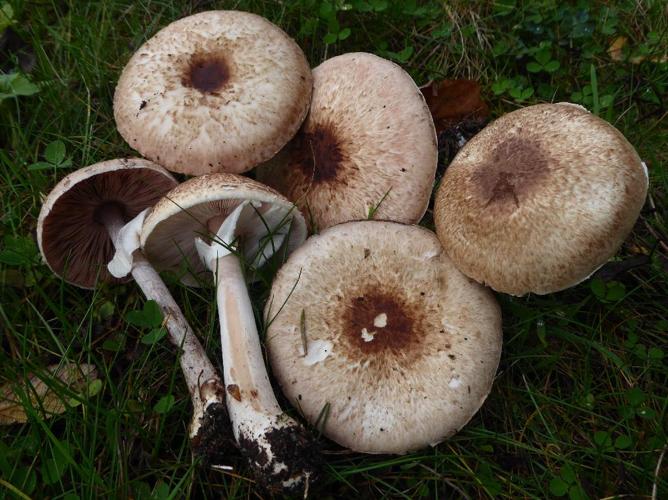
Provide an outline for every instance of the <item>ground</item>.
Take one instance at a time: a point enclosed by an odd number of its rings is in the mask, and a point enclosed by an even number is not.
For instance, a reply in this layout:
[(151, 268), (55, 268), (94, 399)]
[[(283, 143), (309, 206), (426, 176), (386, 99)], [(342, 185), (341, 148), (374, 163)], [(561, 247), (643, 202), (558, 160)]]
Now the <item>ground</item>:
[[(566, 100), (581, 103), (617, 127), (635, 147), (650, 169), (650, 192), (641, 217), (616, 258), (591, 279), (562, 293), (519, 298), (497, 295), (503, 309), (504, 351), (492, 392), (482, 409), (459, 434), (439, 446), (404, 456), (367, 456), (347, 452), (323, 439), (326, 466), (319, 496), (487, 498), (668, 498), (668, 390), (668, 178), (667, 161), (668, 13), (662, 1), (573, 2), (500, 0), (496, 2), (427, 2), (378, 0), (198, 1), (10, 1), (0, 1), (0, 31), (8, 27), (0, 46), (0, 122), (0, 385), (11, 381), (16, 389), (32, 373), (41, 375), (67, 403), (63, 413), (45, 420), (19, 389), (29, 422), (0, 427), (0, 497), (111, 498), (249, 497), (259, 493), (236, 454), (229, 455), (235, 472), (206, 470), (191, 460), (186, 427), (192, 408), (170, 345), (151, 326), (142, 296), (134, 285), (102, 285), (90, 292), (61, 282), (40, 262), (35, 241), (36, 220), (43, 197), (62, 176), (81, 166), (134, 153), (115, 130), (112, 109), (113, 90), (122, 67), (139, 45), (167, 23), (194, 12), (216, 8), (239, 8), (266, 16), (298, 41), (313, 66), (336, 54), (353, 51), (371, 51), (401, 64), (420, 85), (432, 79), (470, 78), (479, 82), (493, 117), (528, 104)], [(213, 359), (218, 359), (213, 289), (189, 289), (168, 278), (169, 285)], [(65, 362), (94, 365), (101, 381), (82, 391), (69, 390), (46, 374), (46, 366)], [(261, 311), (271, 271), (253, 289), (254, 304)]]

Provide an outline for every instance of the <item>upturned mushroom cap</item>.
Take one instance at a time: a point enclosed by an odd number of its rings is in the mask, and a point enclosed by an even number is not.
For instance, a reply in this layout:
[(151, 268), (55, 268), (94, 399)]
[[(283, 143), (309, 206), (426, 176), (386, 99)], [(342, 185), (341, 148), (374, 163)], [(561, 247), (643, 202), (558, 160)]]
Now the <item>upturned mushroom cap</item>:
[[(210, 241), (227, 217), (242, 203), (248, 201), (254, 204), (240, 217), (236, 233), (240, 240), (251, 239), (257, 243), (264, 235), (277, 230), (288, 231), (287, 252), (291, 251), (306, 238), (306, 226), (303, 216), (293, 204), (271, 188), (248, 178), (232, 174), (218, 173), (192, 178), (173, 189), (158, 202), (146, 218), (141, 232), (141, 244), (148, 259), (159, 270), (187, 268), (186, 281), (190, 284), (197, 284), (188, 276), (208, 279), (211, 273), (207, 270), (198, 254), (195, 242), (197, 237)], [(246, 258), (256, 258), (261, 248), (246, 248)], [(257, 219), (251, 220), (245, 215), (258, 213)], [(264, 241), (269, 247), (272, 243)]]
[(392, 222), (360, 221), (337, 225), (310, 239), (293, 253), (275, 278), (265, 313), (268, 327), (266, 341), (273, 372), (285, 394), (311, 424), (322, 426), (325, 435), (345, 447), (368, 453), (403, 453), (438, 443), (461, 429), (480, 407), (490, 391), (500, 356), (502, 335), (500, 309), (491, 293), (459, 272), (446, 255), (434, 233), (417, 226), (407, 226)]
[(127, 279), (117, 279), (110, 275), (106, 266), (114, 255), (114, 246), (103, 221), (106, 210), (119, 215), (126, 222), (134, 218), (137, 214), (156, 203), (163, 195), (177, 184), (176, 180), (163, 168), (149, 161), (138, 159), (116, 159), (98, 163), (78, 170), (63, 178), (54, 188), (44, 202), (38, 219), (37, 234), (38, 245), (44, 260), (53, 272), (68, 282), (83, 288), (93, 288), (98, 280), (116, 282), (127, 281)]
[(311, 220), (310, 224), (320, 229), (345, 221), (367, 218), (370, 208), (378, 207), (377, 218), (410, 223), (418, 222), (426, 210), (434, 181), (437, 159), (437, 142), (432, 117), (421, 93), (409, 75), (398, 65), (369, 53), (349, 53), (329, 59), (313, 70), (314, 86), (310, 111), (299, 133), (278, 156), (258, 170), (258, 178), (293, 200)]
[(635, 150), (618, 130), (579, 106), (562, 103), (530, 106), (505, 115), (489, 125), (464, 146), (448, 168), (436, 196), (434, 215), (437, 233), (445, 249), (460, 270), (477, 281), (505, 293), (523, 295), (530, 292), (544, 294), (568, 288), (584, 280), (613, 255), (631, 230), (645, 200), (648, 184), (645, 168)]
[(221, 171), (239, 173), (247, 170), (275, 155), (297, 131), (307, 112), (311, 96), (312, 78), (308, 62), (298, 45), (281, 29), (259, 15), (236, 11), (207, 11), (171, 23), (146, 42), (132, 57), (122, 72), (114, 97), (114, 113), (118, 130), (125, 140), (144, 156), (161, 164), (173, 171), (196, 175)]

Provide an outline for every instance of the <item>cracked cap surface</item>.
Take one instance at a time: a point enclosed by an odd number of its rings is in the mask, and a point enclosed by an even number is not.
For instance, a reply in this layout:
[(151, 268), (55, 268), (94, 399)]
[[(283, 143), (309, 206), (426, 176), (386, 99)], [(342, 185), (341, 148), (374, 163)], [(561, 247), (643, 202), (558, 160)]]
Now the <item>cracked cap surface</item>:
[(286, 396), (313, 426), (325, 408), (330, 405), (323, 430), (325, 436), (350, 449), (368, 453), (403, 453), (439, 443), (462, 428), (478, 410), (490, 391), (501, 353), (501, 311), (490, 291), (466, 277), (455, 268), (433, 233), (420, 227), (382, 221), (360, 221), (340, 224), (310, 238), (292, 254), (276, 276), (265, 311), (267, 329), (266, 342), (272, 370)]
[(240, 11), (207, 11), (175, 21), (160, 31), (137, 50), (123, 70), (114, 94), (114, 114), (119, 132), (128, 143), (143, 155), (173, 171), (195, 175), (213, 172), (243, 172), (274, 156), (297, 131), (307, 112), (311, 96), (312, 78), (308, 62), (298, 45), (282, 30), (261, 16)]
[(434, 217), (437, 233), (445, 249), (462, 272), (495, 290), (515, 295), (551, 293), (570, 287), (584, 280), (613, 255), (631, 230), (644, 203), (648, 186), (648, 179), (638, 154), (620, 132), (606, 122), (576, 105), (562, 103), (530, 106), (507, 114), (490, 124), (465, 145), (447, 169), (435, 199)]

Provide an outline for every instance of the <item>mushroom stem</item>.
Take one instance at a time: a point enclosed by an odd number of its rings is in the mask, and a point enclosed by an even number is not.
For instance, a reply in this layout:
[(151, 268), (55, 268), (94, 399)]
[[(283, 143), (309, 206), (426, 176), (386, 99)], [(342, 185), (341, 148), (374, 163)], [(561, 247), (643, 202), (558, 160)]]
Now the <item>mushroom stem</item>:
[[(207, 463), (220, 464), (226, 453), (228, 419), (225, 410), (225, 400), (224, 387), (214, 367), (179, 307), (157, 272), (151, 265), (140, 250), (135, 250), (132, 261), (131, 274), (147, 299), (155, 301), (161, 309), (169, 340), (180, 352), (178, 359), (193, 403), (193, 417), (190, 427), (190, 436), (195, 454), (202, 457)], [(108, 209), (99, 215), (115, 247), (119, 246), (120, 231), (125, 224), (121, 212), (114, 209)]]
[(225, 383), (228, 394), (227, 404), (234, 435), (242, 452), (255, 470), (257, 479), (270, 489), (306, 492), (314, 477), (317, 459), (314, 453), (314, 443), (304, 427), (282, 411), (276, 399), (268, 377), (257, 330), (253, 311), (238, 257), (231, 253), (215, 259), (215, 272), (217, 280), (217, 303), (219, 316)]

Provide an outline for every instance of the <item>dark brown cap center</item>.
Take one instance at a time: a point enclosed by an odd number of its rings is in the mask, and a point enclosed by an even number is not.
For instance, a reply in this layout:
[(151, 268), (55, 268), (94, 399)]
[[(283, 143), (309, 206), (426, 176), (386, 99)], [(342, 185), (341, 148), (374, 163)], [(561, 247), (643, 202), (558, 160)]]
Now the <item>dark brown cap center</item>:
[(189, 87), (194, 88), (203, 93), (213, 93), (220, 90), (225, 84), (229, 80), (230, 74), (228, 66), (223, 57), (214, 55), (196, 55), (190, 61), (185, 74), (182, 80), (183, 85)]
[(295, 142), (295, 158), (304, 175), (308, 178), (312, 178), (315, 183), (329, 182), (335, 180), (340, 170), (340, 166), (344, 158), (340, 143), (333, 128), (329, 126), (318, 125), (311, 132), (301, 132)]
[(549, 157), (536, 141), (519, 137), (513, 137), (502, 142), (495, 147), (491, 154), (487, 163), (481, 165), (472, 176), (472, 181), (479, 186), (481, 197), (485, 206), (506, 206), (515, 209), (537, 188), (541, 181), (549, 175)]
[(357, 347), (365, 354), (377, 353), (383, 351), (399, 351), (404, 349), (414, 342), (419, 342), (418, 334), (419, 326), (413, 313), (407, 304), (401, 297), (372, 288), (364, 292), (354, 295), (344, 314), (344, 334), (352, 345)]

